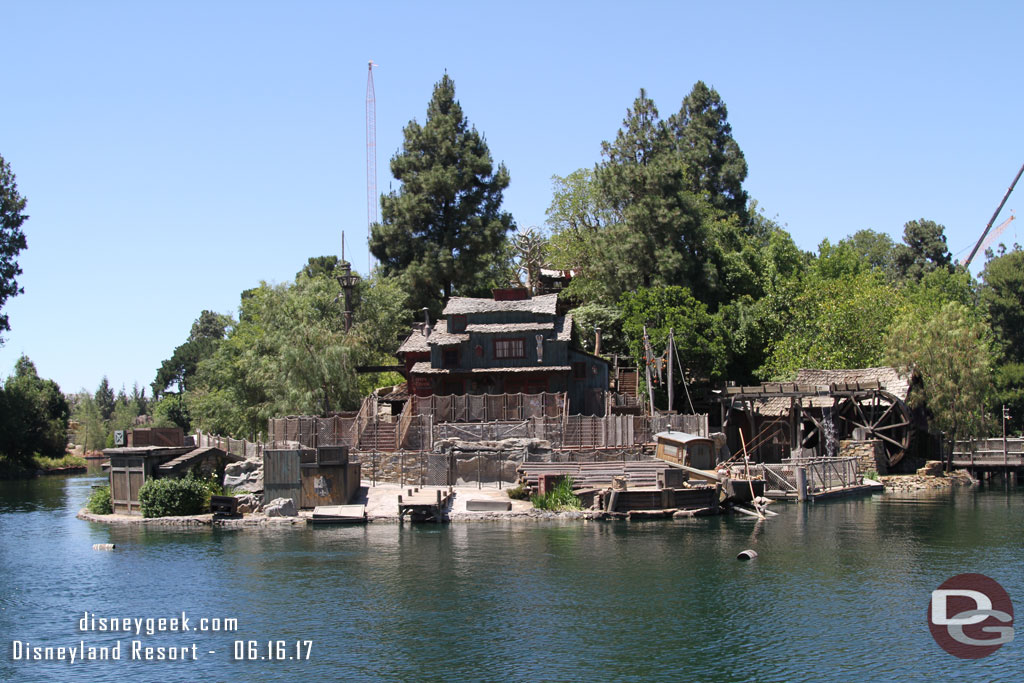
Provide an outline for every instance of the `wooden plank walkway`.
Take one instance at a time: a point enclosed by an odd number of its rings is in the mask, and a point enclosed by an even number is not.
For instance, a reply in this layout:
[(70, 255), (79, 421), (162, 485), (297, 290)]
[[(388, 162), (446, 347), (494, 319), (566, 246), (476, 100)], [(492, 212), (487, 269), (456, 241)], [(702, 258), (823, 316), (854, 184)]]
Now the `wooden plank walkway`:
[(1024, 468), (1024, 454), (1011, 452), (1004, 455), (1003, 451), (984, 451), (973, 454), (953, 453), (952, 466), (956, 469), (999, 470), (1011, 470)]
[(436, 524), (444, 521), (444, 512), (448, 507), (455, 495), (451, 487), (430, 490), (408, 489), (406, 495), (398, 494), (398, 512), (400, 521), (404, 521), (406, 515), (409, 515), (412, 521), (424, 521), (432, 519)]

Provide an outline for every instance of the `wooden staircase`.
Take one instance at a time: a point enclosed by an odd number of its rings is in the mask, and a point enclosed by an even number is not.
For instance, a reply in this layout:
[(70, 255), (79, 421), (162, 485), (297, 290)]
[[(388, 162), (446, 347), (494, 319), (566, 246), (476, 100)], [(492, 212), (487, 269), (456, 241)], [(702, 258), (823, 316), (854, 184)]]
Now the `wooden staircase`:
[(358, 449), (362, 451), (371, 451), (392, 452), (398, 450), (397, 435), (397, 423), (391, 423), (373, 420), (366, 423), (360, 434)]

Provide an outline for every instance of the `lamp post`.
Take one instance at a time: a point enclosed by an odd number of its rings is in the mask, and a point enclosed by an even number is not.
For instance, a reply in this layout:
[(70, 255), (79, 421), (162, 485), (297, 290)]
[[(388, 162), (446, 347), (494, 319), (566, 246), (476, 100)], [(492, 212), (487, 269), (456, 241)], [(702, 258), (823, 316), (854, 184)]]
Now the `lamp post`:
[(337, 279), (343, 291), (344, 303), (345, 330), (346, 334), (351, 330), (353, 311), (352, 304), (352, 294), (356, 286), (360, 280), (359, 276), (351, 273), (351, 264), (343, 261), (339, 268), (344, 273), (336, 278)]

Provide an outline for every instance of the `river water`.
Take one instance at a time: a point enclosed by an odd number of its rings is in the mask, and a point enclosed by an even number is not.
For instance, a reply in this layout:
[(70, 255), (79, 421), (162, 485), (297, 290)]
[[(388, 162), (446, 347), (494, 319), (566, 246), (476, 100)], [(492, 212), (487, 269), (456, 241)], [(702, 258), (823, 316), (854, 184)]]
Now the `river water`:
[[(1024, 604), (1021, 531), (1024, 525), (1023, 491), (1000, 483), (949, 493), (891, 494), (811, 504), (778, 504), (779, 516), (766, 522), (730, 517), (644, 522), (487, 522), (405, 526), (391, 524), (309, 529), (188, 530), (111, 527), (75, 519), (98, 474), (0, 483), (0, 680), (139, 680), (191, 681), (420, 680), (949, 680), (1020, 681), (1024, 638), (981, 660), (959, 660), (943, 652), (931, 638), (925, 618), (931, 592), (951, 575), (979, 572), (998, 580), (1019, 605)], [(184, 611), (190, 632), (141, 634), (79, 629), (82, 618), (179, 618)], [(16, 640), (26, 647), (121, 648), (118, 661), (15, 661)], [(197, 661), (132, 660), (132, 641), (140, 648), (196, 648)], [(234, 632), (198, 632), (200, 619), (237, 619)], [(738, 562), (735, 555), (748, 547), (760, 553), (752, 562)], [(114, 552), (92, 551), (93, 543), (116, 543)]]

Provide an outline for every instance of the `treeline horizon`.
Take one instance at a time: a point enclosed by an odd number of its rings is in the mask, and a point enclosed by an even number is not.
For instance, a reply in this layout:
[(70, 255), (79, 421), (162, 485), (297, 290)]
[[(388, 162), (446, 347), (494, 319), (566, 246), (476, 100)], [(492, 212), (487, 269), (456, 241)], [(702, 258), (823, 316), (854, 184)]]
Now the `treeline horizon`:
[[(990, 250), (979, 280), (952, 261), (942, 224), (930, 218), (905, 217), (901, 242), (868, 228), (835, 241), (823, 239), (815, 252), (801, 250), (777, 220), (766, 217), (744, 188), (748, 165), (732, 134), (725, 103), (716, 90), (699, 80), (665, 118), (642, 89), (609, 141), (600, 142), (601, 161), (562, 177), (555, 176), (545, 229), (520, 227), (500, 205), (512, 174), (503, 164), (495, 164), (484, 138), (465, 116), (447, 74), (435, 86), (423, 124), (414, 119), (404, 128), (404, 143), (389, 164), (398, 187), (381, 196), (381, 221), (371, 228), (370, 250), (380, 265), (356, 285), (353, 330), (345, 333), (337, 256), (311, 257), (292, 281), (242, 291), (237, 316), (202, 310), (184, 341), (158, 369), (148, 401), (117, 400), (164, 424), (251, 439), (264, 430), (268, 417), (354, 410), (371, 389), (403, 381), (399, 375), (359, 375), (356, 366), (393, 364), (395, 351), (425, 307), (434, 321), (451, 296), (489, 296), (491, 289), (517, 283), (535, 289), (543, 266), (577, 273), (562, 295), (572, 308), (578, 340), (592, 351), (594, 327), (602, 328), (603, 353), (627, 356), (638, 366), (644, 361), (642, 330), (646, 325), (654, 349), (662, 349), (672, 328), (688, 382), (700, 394), (729, 380), (744, 384), (791, 379), (799, 368), (836, 369), (896, 365), (920, 372), (933, 426), (953, 436), (979, 435), (996, 423), (1003, 404), (1017, 417), (1024, 408), (1024, 310), (1024, 255), (1018, 245)], [(76, 420), (92, 409), (87, 394), (70, 408)]]

